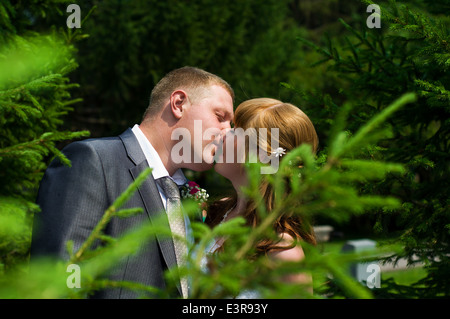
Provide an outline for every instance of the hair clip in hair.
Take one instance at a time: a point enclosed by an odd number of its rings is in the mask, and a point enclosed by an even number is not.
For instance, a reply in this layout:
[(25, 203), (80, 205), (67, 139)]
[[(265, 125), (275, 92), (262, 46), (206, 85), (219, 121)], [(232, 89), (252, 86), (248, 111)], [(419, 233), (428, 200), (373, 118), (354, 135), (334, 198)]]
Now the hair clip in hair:
[(275, 150), (276, 151), (270, 152), (274, 155), (276, 156), (274, 157), (281, 157), (281, 156), (286, 154), (286, 149), (279, 147)]

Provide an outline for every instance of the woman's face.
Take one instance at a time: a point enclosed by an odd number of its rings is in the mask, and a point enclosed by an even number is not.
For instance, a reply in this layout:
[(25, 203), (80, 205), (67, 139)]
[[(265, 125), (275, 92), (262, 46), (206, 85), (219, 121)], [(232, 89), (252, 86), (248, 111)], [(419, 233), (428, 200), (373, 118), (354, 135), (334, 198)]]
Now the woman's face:
[(234, 184), (244, 181), (245, 175), (244, 163), (245, 161), (245, 137), (241, 134), (236, 134), (235, 129), (229, 129), (222, 135), (222, 139), (217, 149), (215, 156), (215, 164), (214, 168), (217, 173), (228, 179)]

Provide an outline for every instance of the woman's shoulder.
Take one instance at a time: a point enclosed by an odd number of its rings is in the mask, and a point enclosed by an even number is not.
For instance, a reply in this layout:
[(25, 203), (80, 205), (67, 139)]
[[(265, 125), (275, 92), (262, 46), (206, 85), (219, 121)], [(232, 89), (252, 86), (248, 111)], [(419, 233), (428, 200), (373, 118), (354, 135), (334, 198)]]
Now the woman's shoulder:
[(304, 253), (302, 248), (298, 240), (294, 239), (290, 234), (286, 233), (281, 233), (277, 235), (280, 237), (280, 242), (276, 245), (281, 248), (272, 250), (269, 254), (273, 258), (278, 260), (287, 261), (299, 261), (305, 258)]

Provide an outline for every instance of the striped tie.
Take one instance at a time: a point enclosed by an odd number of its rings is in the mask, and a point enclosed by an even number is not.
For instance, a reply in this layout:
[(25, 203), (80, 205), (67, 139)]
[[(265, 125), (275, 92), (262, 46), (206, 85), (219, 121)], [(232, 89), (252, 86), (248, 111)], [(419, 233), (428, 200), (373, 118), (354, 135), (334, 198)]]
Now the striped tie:
[[(184, 218), (182, 214), (180, 194), (177, 184), (169, 177), (161, 177), (159, 180), (167, 199), (166, 210), (171, 230), (173, 234), (178, 235), (178, 237), (185, 239), (186, 237), (186, 228)], [(173, 238), (177, 263), (179, 267), (184, 266), (186, 262), (187, 247), (185, 241), (177, 238)], [(188, 283), (187, 278), (181, 278), (181, 286), (183, 298), (188, 298)]]

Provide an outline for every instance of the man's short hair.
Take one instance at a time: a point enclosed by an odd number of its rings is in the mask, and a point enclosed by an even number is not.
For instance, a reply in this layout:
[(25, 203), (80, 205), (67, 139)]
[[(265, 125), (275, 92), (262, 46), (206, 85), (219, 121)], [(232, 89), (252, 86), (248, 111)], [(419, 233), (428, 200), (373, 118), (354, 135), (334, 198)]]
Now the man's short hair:
[(155, 86), (151, 92), (149, 105), (144, 114), (143, 119), (151, 117), (159, 112), (163, 108), (164, 104), (173, 92), (180, 89), (186, 90), (192, 102), (201, 97), (206, 88), (215, 85), (221, 86), (229, 92), (234, 101), (234, 91), (228, 83), (220, 77), (199, 68), (188, 66), (186, 66), (167, 73)]

